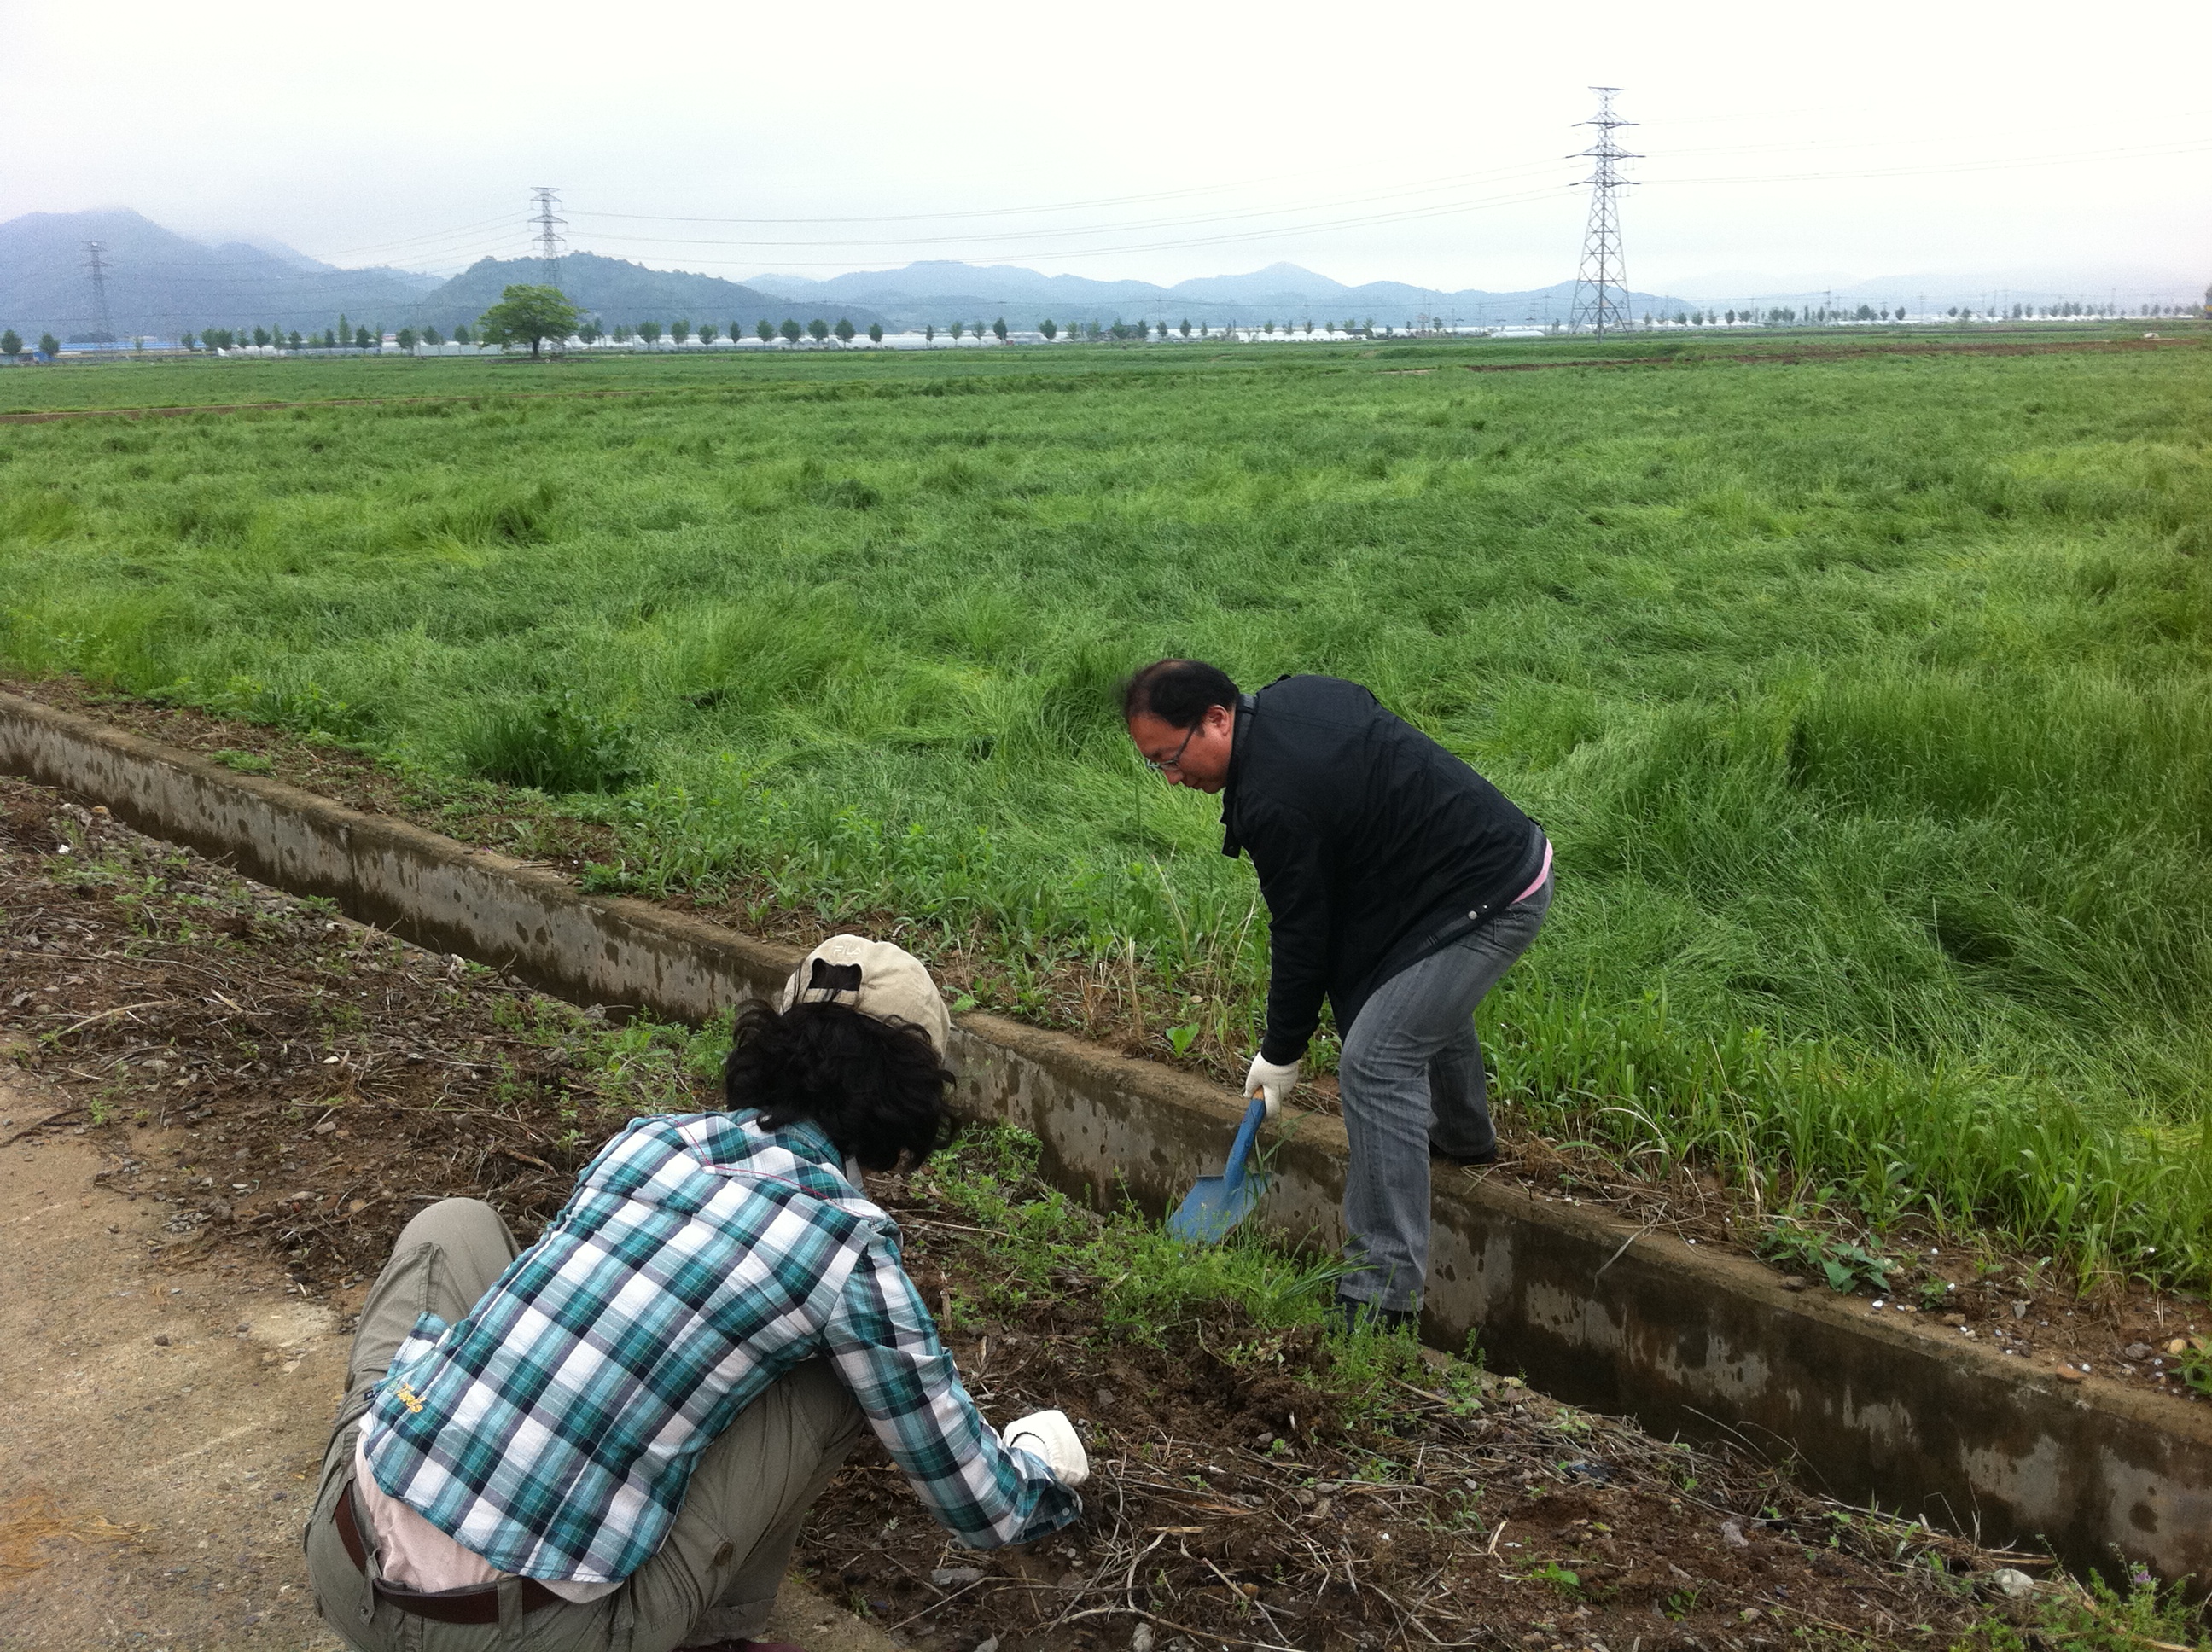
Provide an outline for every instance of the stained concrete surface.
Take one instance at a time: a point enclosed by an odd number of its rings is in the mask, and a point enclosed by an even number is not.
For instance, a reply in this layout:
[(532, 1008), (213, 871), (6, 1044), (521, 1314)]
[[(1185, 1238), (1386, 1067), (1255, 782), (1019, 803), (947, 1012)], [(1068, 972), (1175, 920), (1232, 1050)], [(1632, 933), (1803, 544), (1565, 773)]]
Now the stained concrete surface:
[[(347, 1319), (359, 1301), (307, 1301), (272, 1262), (218, 1253), (164, 1230), (164, 1207), (107, 1189), (99, 1174), (114, 1163), (98, 1135), (33, 1127), (64, 1102), (0, 1066), (0, 1141), (32, 1131), (0, 1150), (0, 1652), (76, 1652), (76, 1648), (184, 1652), (266, 1648), (289, 1652), (342, 1652), (343, 1645), (316, 1618), (300, 1555), (300, 1529), (343, 1382)], [(879, 1652), (895, 1643), (793, 1579), (768, 1633), (818, 1652)], [(129, 1151), (149, 1157), (185, 1139), (151, 1129), (129, 1132)]]

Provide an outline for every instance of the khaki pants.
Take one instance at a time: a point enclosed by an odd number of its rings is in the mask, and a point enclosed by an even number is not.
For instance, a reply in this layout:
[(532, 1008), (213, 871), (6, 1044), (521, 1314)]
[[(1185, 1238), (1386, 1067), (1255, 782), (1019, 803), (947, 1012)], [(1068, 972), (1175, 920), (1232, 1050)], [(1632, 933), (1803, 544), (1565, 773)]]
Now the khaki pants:
[(311, 1583), (323, 1618), (349, 1644), (366, 1652), (477, 1652), (493, 1648), (527, 1649), (529, 1652), (665, 1652), (686, 1643), (749, 1637), (763, 1627), (805, 1517), (859, 1436), (866, 1420), (849, 1393), (824, 1360), (797, 1367), (763, 1392), (701, 1456), (678, 1517), (659, 1550), (616, 1592), (586, 1605), (559, 1603), (521, 1613), (516, 1581), (501, 1582), (498, 1624), (460, 1626), (428, 1620), (380, 1600), (346, 1553), (331, 1519), (337, 1500), (352, 1491), (356, 1425), (373, 1391), (421, 1311), (452, 1323), (469, 1313), (519, 1250), (497, 1212), (478, 1200), (453, 1199), (429, 1206), (409, 1223), (366, 1301), (349, 1360), (346, 1394), (324, 1462), (319, 1490), (304, 1537)]

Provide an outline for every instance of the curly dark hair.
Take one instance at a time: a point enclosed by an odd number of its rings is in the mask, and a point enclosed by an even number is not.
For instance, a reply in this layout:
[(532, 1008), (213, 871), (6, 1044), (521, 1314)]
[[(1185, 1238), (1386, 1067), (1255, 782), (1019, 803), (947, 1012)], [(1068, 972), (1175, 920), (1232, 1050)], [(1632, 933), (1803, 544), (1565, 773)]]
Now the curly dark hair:
[(840, 1151), (873, 1172), (896, 1169), (909, 1159), (918, 1165), (944, 1144), (949, 1127), (948, 1090), (954, 1081), (924, 1030), (908, 1023), (877, 1018), (845, 1005), (804, 1002), (781, 1012), (757, 1000), (739, 1011), (725, 1068), (725, 1096), (730, 1110), (759, 1109), (763, 1125), (772, 1128), (805, 1120), (817, 1124)]

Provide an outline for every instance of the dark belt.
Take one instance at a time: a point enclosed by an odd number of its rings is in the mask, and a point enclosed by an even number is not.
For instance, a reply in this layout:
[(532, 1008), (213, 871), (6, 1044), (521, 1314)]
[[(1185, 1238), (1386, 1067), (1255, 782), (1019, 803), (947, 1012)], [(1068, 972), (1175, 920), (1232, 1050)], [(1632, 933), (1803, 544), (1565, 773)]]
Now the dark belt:
[[(434, 1593), (416, 1591), (379, 1580), (374, 1585), (375, 1594), (404, 1612), (440, 1622), (459, 1625), (495, 1624), (499, 1621), (498, 1584), (484, 1584)], [(332, 1520), (345, 1550), (354, 1564), (366, 1576), (368, 1572), (367, 1551), (355, 1511), (353, 1490), (349, 1484), (335, 1505)], [(520, 1607), (530, 1613), (563, 1600), (535, 1579), (520, 1579)]]

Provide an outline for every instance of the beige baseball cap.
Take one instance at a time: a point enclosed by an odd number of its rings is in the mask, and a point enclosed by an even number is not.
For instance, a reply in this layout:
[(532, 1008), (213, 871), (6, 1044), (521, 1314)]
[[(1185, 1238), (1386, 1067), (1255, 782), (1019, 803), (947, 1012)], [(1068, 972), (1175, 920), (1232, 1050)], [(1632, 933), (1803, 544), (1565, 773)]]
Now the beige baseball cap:
[(915, 1025), (927, 1035), (941, 1058), (947, 1054), (951, 1022), (944, 1000), (923, 963), (896, 944), (842, 933), (826, 939), (808, 954), (787, 980), (777, 1001), (780, 1011), (801, 1002), (842, 1003), (878, 1018)]

